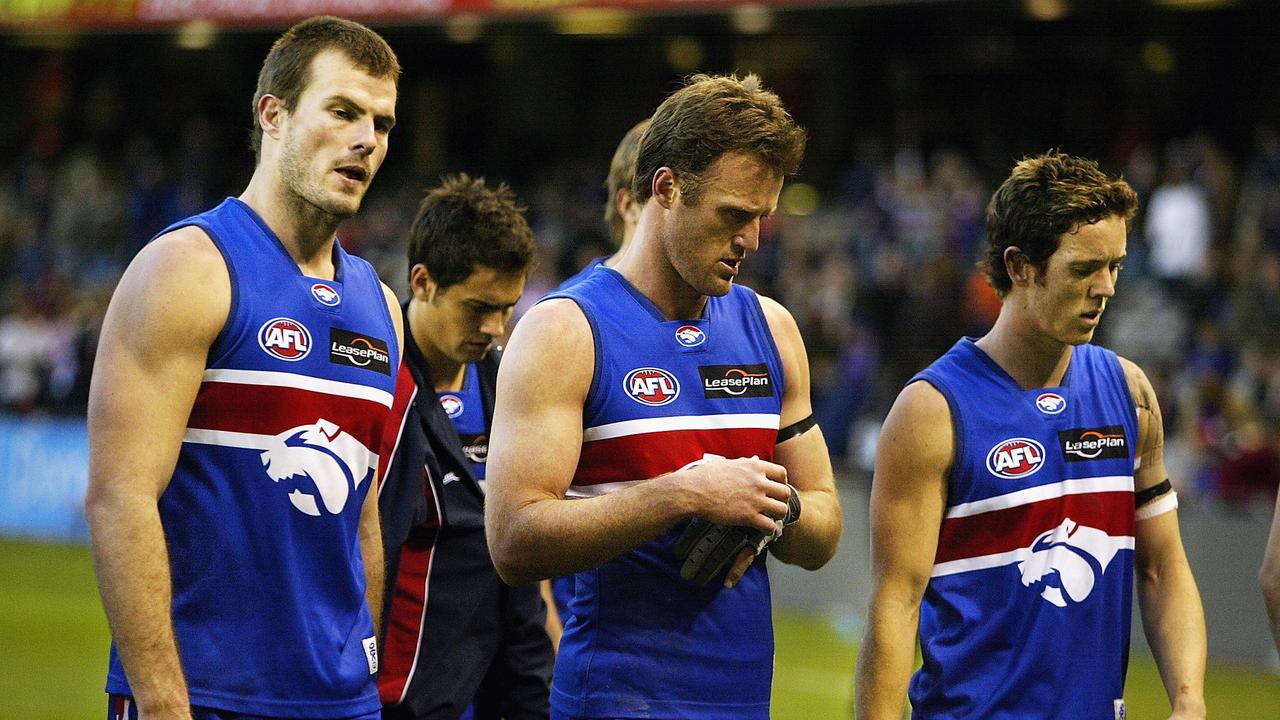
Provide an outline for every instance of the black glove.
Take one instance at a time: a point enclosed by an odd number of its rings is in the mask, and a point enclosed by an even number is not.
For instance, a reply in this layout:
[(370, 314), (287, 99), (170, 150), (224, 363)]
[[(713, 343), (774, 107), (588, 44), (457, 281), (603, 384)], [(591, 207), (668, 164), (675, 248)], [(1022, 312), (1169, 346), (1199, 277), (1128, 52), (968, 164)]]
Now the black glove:
[(785, 527), (799, 520), (801, 509), (799, 493), (792, 487), (788, 486), (790, 490), (787, 515), (776, 523), (775, 529), (768, 534), (751, 527), (719, 525), (699, 517), (692, 519), (674, 547), (675, 557), (683, 562), (681, 568), (681, 577), (697, 584), (705, 584), (724, 570), (744, 548), (752, 548), (757, 556), (761, 554), (770, 544), (781, 536)]

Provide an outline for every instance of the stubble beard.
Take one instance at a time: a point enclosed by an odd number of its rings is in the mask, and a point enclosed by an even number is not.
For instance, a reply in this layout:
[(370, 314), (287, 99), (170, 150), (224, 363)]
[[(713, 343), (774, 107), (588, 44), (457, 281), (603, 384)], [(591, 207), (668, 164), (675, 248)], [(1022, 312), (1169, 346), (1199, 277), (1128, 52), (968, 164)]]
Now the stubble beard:
[(361, 198), (356, 198), (354, 206), (350, 208), (339, 205), (324, 191), (322, 179), (318, 181), (308, 177), (306, 164), (302, 159), (295, 142), (291, 139), (285, 143), (280, 161), (280, 173), (285, 192), (285, 198), (291, 213), (300, 219), (306, 226), (334, 228), (342, 221), (354, 216), (359, 210)]

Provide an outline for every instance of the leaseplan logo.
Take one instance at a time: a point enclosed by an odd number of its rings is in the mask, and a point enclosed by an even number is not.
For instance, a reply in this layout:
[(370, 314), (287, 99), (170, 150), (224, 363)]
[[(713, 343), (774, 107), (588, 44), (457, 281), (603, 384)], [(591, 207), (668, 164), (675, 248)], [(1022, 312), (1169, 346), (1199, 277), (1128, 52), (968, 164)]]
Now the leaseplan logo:
[(652, 406), (661, 406), (671, 403), (678, 397), (680, 390), (679, 382), (670, 372), (659, 368), (647, 367), (632, 370), (625, 377), (623, 383), (624, 391), (633, 399), (642, 404)]
[(987, 468), (993, 474), (1003, 478), (1012, 479), (1026, 477), (1035, 473), (1043, 466), (1045, 458), (1044, 448), (1039, 442), (1028, 438), (1012, 438), (1001, 442), (990, 450), (986, 459)]
[(330, 362), (337, 364), (367, 369), (387, 375), (391, 374), (387, 344), (382, 340), (337, 328), (330, 328)]
[(1128, 446), (1123, 427), (1118, 425), (1111, 425), (1098, 428), (1076, 428), (1059, 432), (1058, 435), (1065, 458), (1068, 462), (1080, 462), (1090, 460), (1124, 458), (1128, 458)]
[(312, 344), (311, 335), (305, 326), (291, 318), (280, 317), (268, 321), (259, 329), (258, 340), (261, 348), (269, 354), (279, 359), (292, 362), (301, 360), (309, 354)]
[(741, 365), (718, 365), (700, 366), (699, 371), (703, 382), (705, 398), (749, 397), (768, 397), (774, 395), (767, 364), (760, 363)]

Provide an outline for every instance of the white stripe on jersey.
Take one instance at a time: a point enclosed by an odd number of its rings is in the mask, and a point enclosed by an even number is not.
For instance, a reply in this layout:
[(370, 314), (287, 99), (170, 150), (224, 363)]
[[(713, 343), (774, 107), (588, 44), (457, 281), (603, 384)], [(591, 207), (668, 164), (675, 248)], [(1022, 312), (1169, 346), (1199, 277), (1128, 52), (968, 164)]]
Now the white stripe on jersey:
[(267, 450), (280, 443), (275, 436), (227, 431), (187, 428), (184, 434), (183, 442), (257, 450)]
[(582, 498), (595, 497), (603, 495), (629, 487), (643, 481), (644, 480), (631, 480), (580, 486), (576, 485), (572, 485), (566, 492), (566, 498)]
[[(983, 556), (956, 560), (935, 564), (930, 577), (938, 577), (965, 572), (1008, 566), (1027, 559), (1032, 555), (1030, 548), (1019, 548), (1011, 551)], [(1116, 551), (1123, 549), (1133, 550), (1136, 542), (1132, 536), (1107, 536)]]
[(1067, 495), (1101, 492), (1133, 492), (1133, 476), (1102, 476), (1067, 480), (1025, 489), (976, 501), (954, 505), (946, 511), (944, 518), (954, 518), (971, 516), (993, 511), (1007, 509)]
[(623, 421), (585, 428), (582, 439), (586, 442), (658, 432), (689, 430), (756, 429), (768, 429), (776, 431), (779, 427), (780, 415), (772, 413), (744, 413), (740, 414), (719, 414), (646, 418)]
[(203, 376), (203, 382), (217, 382), (231, 384), (258, 385), (268, 387), (285, 387), (372, 401), (390, 408), (393, 400), (393, 394), (371, 386), (319, 378), (287, 372), (229, 369), (206, 369)]

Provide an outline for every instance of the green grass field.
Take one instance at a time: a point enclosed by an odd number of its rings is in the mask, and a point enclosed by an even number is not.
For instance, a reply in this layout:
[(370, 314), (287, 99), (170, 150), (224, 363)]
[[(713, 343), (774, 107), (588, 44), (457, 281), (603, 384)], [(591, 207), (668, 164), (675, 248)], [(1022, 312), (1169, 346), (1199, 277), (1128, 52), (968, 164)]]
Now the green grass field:
[[(108, 634), (94, 583), (88, 552), (85, 548), (5, 540), (0, 542), (0, 719), (47, 720), (99, 719), (105, 716), (105, 699), (101, 690), (105, 671)], [(826, 619), (785, 612), (777, 613), (777, 653), (773, 716), (779, 720), (815, 720), (851, 716), (852, 677), (856, 648), (850, 638), (844, 637)], [(1211, 717), (1233, 720), (1277, 720), (1280, 716), (1280, 678), (1256, 670), (1214, 666), (1207, 677), (1207, 693)], [(1152, 661), (1140, 655), (1131, 664), (1127, 693), (1129, 717), (1138, 720), (1167, 717), (1167, 703)]]

